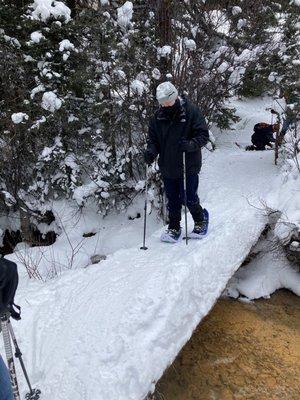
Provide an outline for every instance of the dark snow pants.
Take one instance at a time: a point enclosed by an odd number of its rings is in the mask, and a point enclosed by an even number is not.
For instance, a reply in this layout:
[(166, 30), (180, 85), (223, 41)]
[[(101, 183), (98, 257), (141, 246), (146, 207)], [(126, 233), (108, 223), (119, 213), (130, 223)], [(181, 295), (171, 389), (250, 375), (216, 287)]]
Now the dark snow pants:
[(273, 139), (262, 137), (257, 136), (259, 135), (253, 134), (251, 138), (251, 140), (254, 146), (255, 146), (255, 150), (265, 150), (266, 145), (267, 146), (271, 146), (271, 142), (275, 142), (275, 140)]
[[(164, 183), (164, 187), (168, 202), (169, 220), (169, 229), (174, 229), (178, 230), (180, 226), (181, 216), (181, 210), (184, 203), (184, 185), (183, 178), (175, 179), (163, 178)], [(197, 192), (198, 191), (199, 177), (197, 173), (192, 175), (187, 175), (187, 206), (195, 222), (199, 222), (203, 221), (203, 210), (200, 204), (199, 199)]]
[(0, 355), (0, 400), (13, 400), (13, 394), (8, 369), (7, 369), (5, 364)]

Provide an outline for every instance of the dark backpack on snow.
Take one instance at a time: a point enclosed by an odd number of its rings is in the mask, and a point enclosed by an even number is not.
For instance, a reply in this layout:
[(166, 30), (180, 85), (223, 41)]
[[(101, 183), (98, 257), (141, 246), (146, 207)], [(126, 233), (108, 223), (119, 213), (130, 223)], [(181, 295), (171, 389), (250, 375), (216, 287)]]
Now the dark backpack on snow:
[[(15, 263), (4, 258), (0, 258), (0, 314), (1, 314), (7, 311), (10, 313), (12, 318), (16, 319), (20, 319), (20, 307), (14, 304), (14, 299), (19, 280), (18, 277), (17, 267), (16, 263)], [(15, 307), (18, 311), (13, 308)]]

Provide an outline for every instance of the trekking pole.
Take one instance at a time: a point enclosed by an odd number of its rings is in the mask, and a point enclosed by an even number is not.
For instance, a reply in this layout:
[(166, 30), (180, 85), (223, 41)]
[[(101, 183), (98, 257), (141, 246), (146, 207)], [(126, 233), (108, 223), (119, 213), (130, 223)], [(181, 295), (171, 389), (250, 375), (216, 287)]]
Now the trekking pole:
[(26, 380), (29, 388), (30, 392), (26, 394), (25, 398), (28, 400), (38, 400), (40, 397), (41, 391), (38, 389), (32, 389), (26, 369), (22, 358), (22, 352), (21, 352), (16, 339), (10, 320), (8, 320), (8, 327), (15, 349), (15, 357), (18, 358)]
[(144, 224), (143, 241), (143, 246), (139, 249), (146, 250), (148, 249), (145, 244), (146, 238), (146, 232), (147, 214), (147, 209), (148, 191), (148, 165), (146, 165), (146, 174), (145, 191), (145, 196), (144, 213)]
[(186, 245), (188, 245), (188, 241), (187, 224), (187, 191), (186, 172), (186, 154), (187, 153), (183, 152), (183, 168), (184, 192), (184, 201), (185, 219), (185, 233)]
[(5, 351), (7, 360), (7, 364), (10, 376), (11, 383), (13, 394), (14, 400), (21, 400), (19, 392), (16, 374), (15, 366), (13, 356), (12, 348), (11, 344), (8, 323), (9, 318), (6, 312), (5, 314), (0, 315), (0, 321), (2, 329), (3, 336), (4, 346)]

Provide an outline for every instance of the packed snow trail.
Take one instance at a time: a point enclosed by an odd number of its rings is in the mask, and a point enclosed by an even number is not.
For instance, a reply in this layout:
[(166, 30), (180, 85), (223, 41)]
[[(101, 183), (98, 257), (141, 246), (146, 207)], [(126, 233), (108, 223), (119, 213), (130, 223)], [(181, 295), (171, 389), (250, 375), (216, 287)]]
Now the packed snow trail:
[[(244, 152), (235, 146), (236, 134), (223, 134), (218, 142), (219, 149), (206, 156), (200, 180), (200, 191), (201, 203), (211, 212), (209, 235), (201, 241), (190, 241), (187, 247), (184, 241), (174, 245), (160, 242), (161, 228), (147, 239), (148, 251), (140, 251), (141, 242), (137, 243), (136, 247), (117, 251), (100, 263), (87, 268), (66, 272), (61, 277), (44, 284), (22, 280), (17, 299), (23, 307), (23, 321), (14, 324), (26, 360), (34, 382), (43, 392), (43, 400), (142, 400), (174, 359), (201, 320), (209, 311), (258, 238), (267, 221), (260, 202), (271, 189), (276, 176), (276, 168), (273, 162), (273, 152)], [(245, 137), (238, 135), (238, 139), (247, 142), (253, 125), (267, 113), (258, 114), (263, 105), (254, 103), (251, 109), (249, 102), (239, 104), (239, 113), (243, 119), (237, 127)], [(251, 119), (243, 131), (242, 128), (246, 117)], [(192, 220), (189, 214), (189, 227), (192, 228)]]

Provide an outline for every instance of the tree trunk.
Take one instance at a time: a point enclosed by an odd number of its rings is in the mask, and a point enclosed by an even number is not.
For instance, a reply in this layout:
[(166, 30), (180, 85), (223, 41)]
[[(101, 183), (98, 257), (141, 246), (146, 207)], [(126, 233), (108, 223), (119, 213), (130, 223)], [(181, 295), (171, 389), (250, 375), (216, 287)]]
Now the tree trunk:
[(26, 210), (21, 206), (20, 209), (20, 221), (21, 229), (20, 227), (21, 233), (22, 241), (27, 242), (25, 243), (32, 244), (34, 241), (33, 234), (32, 230), (30, 226), (30, 216)]
[[(172, 45), (172, 24), (171, 26), (172, 11), (174, 6), (173, 4), (173, 0), (157, 0), (157, 13), (156, 34), (160, 47), (167, 45)], [(161, 77), (164, 82), (167, 73), (172, 73), (172, 59), (171, 55), (166, 57), (161, 57), (160, 62), (159, 68), (162, 76)]]
[(71, 16), (73, 19), (76, 15), (76, 0), (66, 0), (66, 3), (69, 8), (70, 8), (71, 12)]

